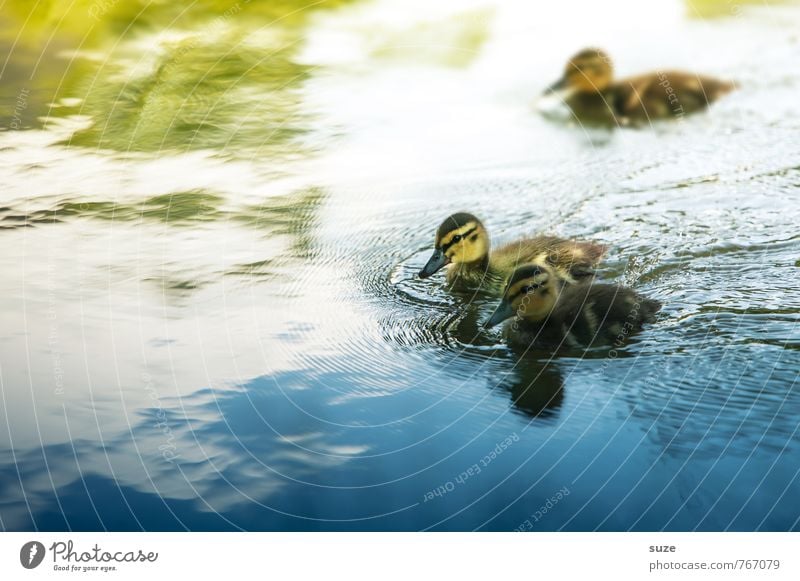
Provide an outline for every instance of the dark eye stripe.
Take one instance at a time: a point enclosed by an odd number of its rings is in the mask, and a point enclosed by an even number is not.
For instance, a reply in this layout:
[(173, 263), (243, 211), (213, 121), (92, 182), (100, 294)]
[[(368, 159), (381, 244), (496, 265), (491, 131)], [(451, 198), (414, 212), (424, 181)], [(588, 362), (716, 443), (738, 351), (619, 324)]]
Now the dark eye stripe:
[(462, 239), (466, 238), (477, 230), (477, 226), (472, 228), (463, 234), (459, 235), (461, 239), (457, 240), (454, 239), (442, 247), (442, 252), (445, 252), (451, 247)]
[(541, 285), (532, 283), (521, 287), (519, 291), (511, 298), (514, 300), (518, 297), (523, 297), (528, 294), (532, 290), (539, 289)]

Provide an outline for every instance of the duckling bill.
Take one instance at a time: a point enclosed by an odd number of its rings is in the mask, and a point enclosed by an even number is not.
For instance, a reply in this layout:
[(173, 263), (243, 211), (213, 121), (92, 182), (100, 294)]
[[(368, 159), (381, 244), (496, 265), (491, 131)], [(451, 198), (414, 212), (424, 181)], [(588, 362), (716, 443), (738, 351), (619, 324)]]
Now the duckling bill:
[(593, 123), (641, 124), (660, 119), (675, 118), (702, 110), (715, 101), (735, 88), (733, 82), (681, 71), (655, 72), (618, 80), (614, 80), (612, 60), (603, 50), (590, 48), (579, 52), (568, 61), (562, 78), (548, 88), (545, 93), (560, 92), (578, 121)]
[(516, 269), (506, 285), (502, 300), (485, 326), (490, 328), (510, 319), (517, 318), (505, 326), (504, 335), (511, 344), (526, 346), (535, 344), (559, 347), (564, 346), (576, 348), (612, 344), (642, 329), (644, 324), (653, 321), (661, 306), (659, 301), (643, 297), (631, 289), (614, 285), (585, 283), (576, 285), (566, 285), (546, 264), (529, 264)]
[(518, 264), (537, 261), (549, 264), (558, 277), (571, 284), (594, 275), (595, 268), (606, 252), (606, 246), (595, 242), (570, 240), (553, 236), (544, 235), (523, 239), (510, 243), (490, 252), (490, 240), (487, 230), (479, 218), (470, 213), (460, 212), (450, 216), (442, 222), (435, 235), (435, 247), (431, 257), (419, 273), (419, 277), (425, 279), (447, 266), (447, 279), (450, 284), (465, 286), (477, 286), (500, 293), (506, 280)]

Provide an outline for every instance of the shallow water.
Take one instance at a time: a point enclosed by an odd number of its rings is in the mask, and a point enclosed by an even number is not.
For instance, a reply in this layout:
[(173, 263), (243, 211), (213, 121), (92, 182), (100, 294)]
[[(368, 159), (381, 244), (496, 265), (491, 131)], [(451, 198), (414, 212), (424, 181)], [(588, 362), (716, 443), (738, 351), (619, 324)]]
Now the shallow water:
[[(0, 38), (8, 57), (3, 74), (0, 148), (2, 268), (0, 314), (0, 528), (7, 530), (473, 530), (795, 530), (800, 528), (800, 433), (800, 234), (800, 72), (800, 4), (620, 2), (617, 11), (567, 1), (543, 10), (522, 2), (334, 1), (304, 10), (293, 0), (254, 6), (205, 2), (191, 9), (118, 3), (85, 29), (91, 3), (26, 19), (28, 4), (15, 3)], [(414, 276), (427, 258), (437, 224), (456, 209), (482, 215), (496, 242), (539, 231), (603, 240), (612, 248), (601, 273), (666, 303), (658, 322), (621, 349), (556, 357), (536, 350), (521, 358), (481, 326), (493, 306), (488, 297), (447, 293), (442, 275), (422, 282)], [(601, 45), (616, 57), (619, 73), (684, 67), (738, 80), (741, 89), (702, 115), (641, 130), (589, 130), (538, 115), (535, 96), (558, 75), (565, 57), (587, 43)]]

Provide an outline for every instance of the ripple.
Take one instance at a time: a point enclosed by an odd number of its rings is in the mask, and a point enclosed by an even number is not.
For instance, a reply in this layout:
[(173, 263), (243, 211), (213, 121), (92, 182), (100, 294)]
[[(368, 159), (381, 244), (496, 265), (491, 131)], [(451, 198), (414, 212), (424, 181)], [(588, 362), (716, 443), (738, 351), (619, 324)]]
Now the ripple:
[[(773, 348), (752, 345), (734, 350), (717, 351), (714, 347), (707, 347), (689, 358), (675, 354), (668, 368), (674, 372), (660, 374), (657, 380), (651, 373), (635, 390), (625, 390), (631, 406), (631, 414), (652, 423), (652, 436), (663, 446), (666, 453), (715, 458), (723, 454), (747, 454), (756, 447), (768, 447), (780, 453), (790, 441), (796, 448), (800, 443), (796, 423), (792, 419), (800, 410), (800, 391), (797, 384), (796, 366), (800, 361), (800, 354), (784, 356)], [(703, 381), (698, 382), (694, 376), (702, 369)]]

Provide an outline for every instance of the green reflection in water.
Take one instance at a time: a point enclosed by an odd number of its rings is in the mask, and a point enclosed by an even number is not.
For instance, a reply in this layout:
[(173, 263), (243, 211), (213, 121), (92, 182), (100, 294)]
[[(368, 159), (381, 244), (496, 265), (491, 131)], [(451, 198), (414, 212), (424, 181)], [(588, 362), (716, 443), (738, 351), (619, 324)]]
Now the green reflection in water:
[(108, 220), (125, 221), (144, 219), (177, 224), (188, 224), (215, 219), (221, 215), (220, 206), (225, 200), (220, 196), (199, 190), (195, 190), (155, 196), (145, 199), (141, 204), (131, 205), (100, 201), (86, 202), (66, 201), (50, 210), (28, 215), (29, 220), (50, 217), (50, 221), (62, 221), (74, 217)]
[(297, 85), (307, 77), (307, 68), (291, 60), (294, 46), (276, 38), (276, 46), (244, 47), (238, 32), (228, 31), (214, 41), (205, 35), (191, 36), (181, 41), (165, 43), (150, 70), (142, 74), (132, 73), (125, 59), (109, 63), (102, 71), (112, 82), (103, 82), (87, 91), (81, 113), (89, 112), (95, 121), (90, 127), (75, 134), (69, 144), (119, 150), (156, 151), (167, 149), (213, 149), (224, 151), (230, 148), (253, 147), (274, 155), (290, 153), (276, 149), (306, 132), (307, 120), (300, 113)]
[[(245, 206), (237, 209), (223, 209), (225, 197), (203, 190), (193, 190), (160, 195), (147, 198), (140, 203), (127, 204), (108, 201), (64, 201), (51, 208), (28, 211), (11, 207), (0, 207), (0, 223), (7, 223), (6, 226), (22, 226), (39, 223), (67, 221), (74, 218), (82, 218), (112, 221), (134, 221), (138, 220), (164, 222), (178, 225), (217, 220), (230, 220), (251, 228), (267, 231), (272, 234), (295, 236), (311, 229), (316, 220), (316, 212), (326, 196), (321, 188), (310, 187), (287, 195), (265, 199), (261, 204)], [(297, 248), (303, 251), (307, 250), (308, 240), (303, 239)]]
[[(116, 2), (112, 0), (78, 0), (73, 4), (49, 2), (35, 5), (19, 0), (11, 1), (10, 12), (15, 23), (0, 34), (2, 44), (12, 44), (10, 31), (20, 28), (25, 39), (11, 54), (21, 80), (33, 73), (28, 83), (37, 85), (36, 115), (47, 113), (50, 102), (59, 105), (49, 113), (58, 116), (82, 115), (90, 118), (90, 125), (74, 134), (66, 144), (120, 151), (156, 152), (166, 150), (214, 149), (220, 152), (255, 151), (280, 158), (304, 152), (298, 138), (308, 130), (309, 118), (301, 112), (300, 86), (309, 75), (309, 66), (295, 61), (310, 16), (321, 9), (335, 8), (354, 0), (273, 0), (261, 2), (203, 0), (187, 6), (177, 2)], [(12, 101), (25, 83), (0, 95), (5, 103)], [(51, 35), (61, 50), (38, 50)], [(35, 61), (41, 56), (44, 64), (33, 74)], [(30, 107), (28, 125), (37, 123)]]
[(197, 221), (214, 219), (220, 213), (218, 209), (223, 200), (221, 197), (201, 191), (189, 191), (157, 196), (147, 199), (143, 204), (142, 217), (157, 219), (165, 222), (184, 221), (190, 220)]
[(464, 67), (470, 64), (478, 55), (489, 35), (489, 26), (493, 12), (490, 8), (466, 12), (444, 20), (421, 23), (403, 30), (388, 34), (384, 31), (375, 31), (376, 38), (380, 34), (373, 52), (374, 56), (390, 59), (412, 58), (417, 62), (433, 63), (453, 67)]
[(321, 188), (311, 187), (286, 197), (270, 198), (258, 205), (249, 207), (231, 214), (231, 219), (236, 220), (251, 227), (270, 232), (271, 234), (292, 236), (289, 251), (294, 258), (307, 258), (311, 256), (314, 239), (312, 235), (318, 220), (318, 211), (325, 198), (325, 193)]
[(796, 3), (798, 0), (684, 0), (687, 14), (691, 17), (708, 18), (736, 17), (740, 15), (745, 8), (752, 7), (778, 5), (792, 3)]

